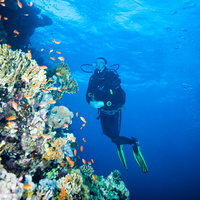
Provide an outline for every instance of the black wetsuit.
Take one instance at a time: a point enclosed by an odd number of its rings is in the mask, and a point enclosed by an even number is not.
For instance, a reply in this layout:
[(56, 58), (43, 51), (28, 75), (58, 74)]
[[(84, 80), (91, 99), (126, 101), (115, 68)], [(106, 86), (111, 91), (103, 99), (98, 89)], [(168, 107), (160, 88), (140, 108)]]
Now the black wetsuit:
[(135, 140), (120, 136), (119, 137), (121, 125), (121, 109), (122, 107), (125, 103), (125, 98), (126, 96), (124, 90), (120, 87), (121, 82), (119, 78), (119, 75), (113, 71), (109, 70), (108, 71), (106, 67), (102, 73), (94, 73), (90, 78), (90, 79), (86, 95), (86, 99), (89, 104), (91, 100), (98, 101), (103, 101), (105, 105), (101, 108), (99, 110), (100, 117), (102, 129), (104, 134), (110, 138), (111, 138), (112, 142), (116, 143), (117, 145), (128, 144), (133, 144)]

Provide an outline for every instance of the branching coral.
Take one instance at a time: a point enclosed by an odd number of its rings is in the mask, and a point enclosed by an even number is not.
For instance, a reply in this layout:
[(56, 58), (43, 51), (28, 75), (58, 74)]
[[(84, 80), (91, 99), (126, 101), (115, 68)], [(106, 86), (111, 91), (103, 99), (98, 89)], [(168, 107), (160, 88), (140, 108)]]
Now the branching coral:
[(40, 80), (41, 81), (45, 81), (46, 79), (45, 71), (42, 69), (40, 69), (35, 60), (29, 59), (27, 55), (23, 52), (20, 50), (12, 51), (8, 46), (4, 44), (5, 45), (0, 45), (0, 66), (1, 64), (0, 73), (0, 83), (5, 87), (7, 87), (9, 93), (9, 97), (13, 97), (13, 91), (16, 85), (14, 84), (22, 80), (25, 84), (25, 89), (21, 88), (21, 92), (24, 93), (22, 97), (26, 95), (30, 95), (29, 104), (34, 105), (35, 101), (34, 97), (39, 91), (39, 87), (41, 84)]
[(70, 174), (68, 174), (68, 180), (67, 184), (66, 181), (65, 177), (60, 178), (57, 182), (57, 186), (60, 190), (63, 186), (65, 188), (66, 194), (71, 196), (78, 194), (81, 190), (81, 189), (83, 182), (82, 175), (81, 177), (80, 170), (78, 169), (76, 170), (72, 170)]
[(61, 138), (58, 138), (54, 141), (49, 142), (51, 146), (48, 147), (48, 151), (46, 152), (45, 153), (42, 157), (44, 160), (51, 161), (57, 159), (58, 159), (58, 162), (62, 162), (62, 161), (64, 157), (64, 155), (59, 151), (61, 151), (61, 147), (66, 144), (66, 141), (65, 140)]
[(67, 63), (62, 62), (56, 66), (55, 70), (51, 71), (48, 72), (48, 76), (57, 75), (58, 80), (56, 80), (57, 84), (59, 84), (60, 88), (62, 88), (63, 92), (71, 94), (76, 93), (77, 93), (78, 89), (78, 85), (74, 78), (72, 76), (71, 78), (71, 73), (69, 65), (65, 64)]
[(84, 165), (80, 166), (80, 169), (82, 173), (83, 174), (87, 176), (91, 176), (94, 172), (94, 169), (89, 165)]

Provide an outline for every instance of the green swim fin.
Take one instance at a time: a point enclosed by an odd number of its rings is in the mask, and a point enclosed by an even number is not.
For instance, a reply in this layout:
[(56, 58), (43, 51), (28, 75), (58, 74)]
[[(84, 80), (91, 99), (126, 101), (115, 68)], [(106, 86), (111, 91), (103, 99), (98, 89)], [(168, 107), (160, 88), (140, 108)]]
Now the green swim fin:
[(127, 169), (128, 171), (126, 162), (125, 157), (123, 151), (123, 145), (117, 145), (117, 152), (120, 160), (123, 165), (126, 169), (126, 171)]
[(135, 145), (134, 143), (133, 150), (133, 154), (136, 161), (141, 168), (144, 173), (148, 172), (148, 168), (145, 161), (143, 157), (140, 149), (139, 143), (138, 141)]

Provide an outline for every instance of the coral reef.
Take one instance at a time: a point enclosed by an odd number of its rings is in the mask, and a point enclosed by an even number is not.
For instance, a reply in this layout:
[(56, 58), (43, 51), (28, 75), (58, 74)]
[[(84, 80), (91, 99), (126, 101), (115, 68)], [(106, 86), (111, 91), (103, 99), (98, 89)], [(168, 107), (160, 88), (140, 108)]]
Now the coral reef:
[(82, 173), (83, 174), (87, 176), (91, 176), (94, 172), (94, 169), (89, 165), (84, 165), (80, 166), (80, 169)]
[(48, 120), (48, 124), (50, 128), (55, 129), (61, 128), (64, 127), (64, 124), (68, 124), (68, 125), (72, 124), (73, 113), (69, 111), (69, 109), (67, 107), (63, 106), (57, 106), (53, 107), (53, 108), (50, 113), (50, 116)]
[(81, 191), (82, 183), (83, 185), (83, 180), (79, 169), (75, 170), (71, 170), (73, 171), (69, 174), (68, 175), (68, 180), (66, 183), (66, 179), (67, 178), (63, 177), (57, 181), (57, 186), (60, 190), (63, 186), (64, 187), (67, 195), (69, 198), (69, 196), (72, 197), (77, 194)]
[(42, 69), (40, 69), (35, 60), (29, 59), (27, 55), (23, 52), (20, 50), (12, 51), (6, 44), (0, 46), (0, 66), (1, 64), (0, 72), (0, 82), (4, 88), (6, 88), (9, 94), (8, 97), (11, 98), (13, 97), (17, 89), (20, 89), (21, 98), (28, 96), (27, 100), (29, 104), (33, 106), (36, 102), (37, 96), (39, 92), (39, 86), (41, 85), (41, 81), (46, 81), (46, 77), (45, 73), (47, 73)]
[(61, 138), (57, 138), (57, 139), (50, 142), (49, 141), (50, 145), (50, 146), (47, 147), (48, 150), (44, 153), (42, 157), (44, 163), (46, 161), (51, 161), (57, 159), (58, 159), (58, 162), (62, 162), (62, 161), (64, 157), (64, 156), (61, 151), (61, 147), (66, 144), (66, 141), (65, 140)]
[(47, 79), (45, 70), (38, 66), (35, 60), (30, 59), (22, 50), (13, 51), (6, 45), (1, 45), (0, 50), (0, 142), (0, 199), (4, 200), (14, 200), (21, 199), (23, 194), (23, 199), (30, 200), (67, 199), (82, 199), (87, 200), (92, 199), (96, 200), (113, 199), (121, 199), (128, 200), (129, 192), (121, 178), (120, 172), (116, 170), (106, 178), (94, 175), (94, 169), (89, 165), (85, 165), (79, 166), (77, 162), (80, 158), (76, 153), (77, 144), (75, 135), (68, 132), (68, 127), (72, 124), (73, 114), (66, 106), (54, 106), (55, 100), (61, 98), (63, 93), (76, 93), (78, 89), (75, 81), (70, 77), (71, 73), (68, 65), (63, 63), (59, 64), (53, 72), (52, 76)]
[(7, 171), (3, 168), (1, 168), (0, 171), (0, 199), (3, 200), (12, 200), (17, 199), (15, 200), (20, 200), (21, 197), (23, 193), (23, 184), (19, 182), (15, 174), (11, 173), (7, 173)]
[(62, 89), (62, 91), (54, 91), (53, 94), (55, 99), (58, 98), (58, 99), (62, 97), (63, 93), (66, 93), (70, 94), (77, 93), (78, 89), (78, 85), (77, 83), (73, 77), (71, 77), (71, 73), (69, 65), (63, 62), (59, 64), (58, 64), (54, 70), (48, 70), (47, 75), (47, 77), (52, 77), (52, 84), (57, 84), (60, 89)]

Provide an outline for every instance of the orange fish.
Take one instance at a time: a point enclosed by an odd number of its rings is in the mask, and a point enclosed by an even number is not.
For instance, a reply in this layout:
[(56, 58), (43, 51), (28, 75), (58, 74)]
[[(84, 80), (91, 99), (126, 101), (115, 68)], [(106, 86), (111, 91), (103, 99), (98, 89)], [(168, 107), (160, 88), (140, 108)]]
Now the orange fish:
[(39, 66), (40, 69), (47, 69), (49, 67), (42, 65), (44, 66)]
[(65, 184), (67, 184), (69, 177), (68, 179), (68, 175), (66, 175), (65, 178)]
[(63, 124), (65, 125), (63, 126), (68, 128), (70, 126), (67, 124)]
[(63, 92), (62, 91), (59, 87), (58, 90), (59, 92)]
[(62, 161), (61, 166), (64, 167), (65, 165), (64, 161), (63, 163)]
[(49, 52), (50, 55), (52, 51), (53, 53), (53, 49), (52, 48)]
[(5, 2), (5, 0), (0, 0), (0, 4), (1, 3)]
[(60, 44), (60, 42), (59, 42), (54, 39), (51, 41), (57, 44)]
[(7, 118), (5, 119), (7, 120), (15, 120), (17, 118), (15, 116), (11, 116)]
[(85, 142), (86, 142), (85, 138), (81, 139)]
[(50, 139), (50, 136), (46, 134), (41, 134), (41, 136), (45, 139)]
[(43, 93), (49, 93), (50, 91), (45, 89), (41, 91), (45, 92)]
[(61, 61), (64, 61), (66, 59), (63, 57), (59, 57), (57, 58)]
[(82, 127), (85, 127), (85, 124), (82, 124)]
[(81, 130), (83, 127), (80, 127)]
[(44, 47), (43, 49), (42, 47), (41, 52), (44, 51)]
[(8, 18), (6, 17), (2, 18), (5, 20), (8, 20)]
[(7, 47), (11, 48), (11, 45), (7, 44), (6, 43)]
[(97, 175), (94, 175), (93, 173), (92, 177), (96, 184), (97, 179), (96, 181), (96, 179)]
[(1, 22), (2, 15), (0, 15), (0, 20)]
[(76, 117), (78, 117), (78, 112), (76, 112)]
[(74, 151), (74, 156), (76, 156), (77, 152), (76, 148)]
[(27, 76), (23, 76), (22, 78), (25, 82), (29, 83), (30, 82), (30, 78)]
[(36, 66), (34, 69), (34, 73), (37, 73), (38, 70)]
[(92, 163), (88, 161), (88, 165), (91, 165)]
[(12, 107), (16, 110), (18, 110), (18, 104), (14, 101), (10, 102), (12, 103)]
[(40, 81), (40, 83), (45, 84), (46, 84), (46, 81)]
[(48, 120), (48, 118), (45, 118), (44, 121), (47, 122)]
[(31, 135), (31, 138), (37, 139), (38, 137), (38, 135)]
[(10, 121), (7, 123), (9, 128), (12, 129), (13, 127), (12, 121), (11, 123)]
[(94, 163), (94, 161), (95, 160), (91, 159), (92, 163)]
[(62, 150), (61, 151), (60, 149), (59, 154), (62, 154)]
[(87, 164), (86, 163), (85, 159), (82, 159), (83, 164)]
[(55, 104), (57, 102), (55, 100), (51, 100), (47, 102), (50, 104)]
[(84, 117), (80, 117), (81, 120), (85, 123), (86, 123), (86, 121)]
[(27, 56), (29, 60), (32, 58), (32, 55), (30, 50), (28, 50), (28, 55)]
[(18, 35), (19, 35), (19, 32), (16, 30), (13, 31), (13, 32)]
[(54, 57), (50, 57), (50, 59), (55, 61), (57, 59)]
[(57, 87), (50, 87), (49, 90), (57, 90)]
[(58, 198), (62, 199), (65, 195), (66, 192), (64, 186), (62, 186), (61, 192), (61, 196)]
[(25, 94), (24, 98), (28, 99), (32, 97), (30, 95), (26, 95)]
[(66, 156), (67, 161), (70, 162), (71, 160), (72, 159), (68, 156)]
[(40, 108), (41, 106), (41, 108), (46, 106), (46, 104), (45, 103), (41, 103), (39, 106)]
[(81, 146), (80, 149), (81, 152), (83, 152), (83, 146)]
[(60, 51), (56, 51), (56, 53), (61, 54), (61, 52)]
[(1, 3), (1, 4), (4, 8), (6, 6), (5, 3)]
[(14, 89), (13, 92), (14, 94), (16, 91), (16, 89)]
[(71, 137), (72, 142), (76, 142), (76, 138), (75, 137)]
[(70, 161), (69, 163), (71, 166), (71, 168), (74, 167), (74, 161)]
[(33, 2), (31, 2), (27, 5), (29, 6), (33, 6)]
[(62, 76), (62, 74), (58, 72), (57, 71), (56, 75), (61, 76)]
[(67, 87), (65, 86), (63, 86), (62, 89), (67, 89)]
[(22, 187), (25, 189), (32, 189), (34, 187), (30, 184), (27, 184)]
[(18, 0), (17, 3), (18, 1), (18, 5), (21, 9), (23, 7), (22, 3)]
[(39, 88), (39, 85), (34, 85), (34, 88)]
[(60, 42), (59, 41), (55, 41), (56, 44), (60, 44)]

